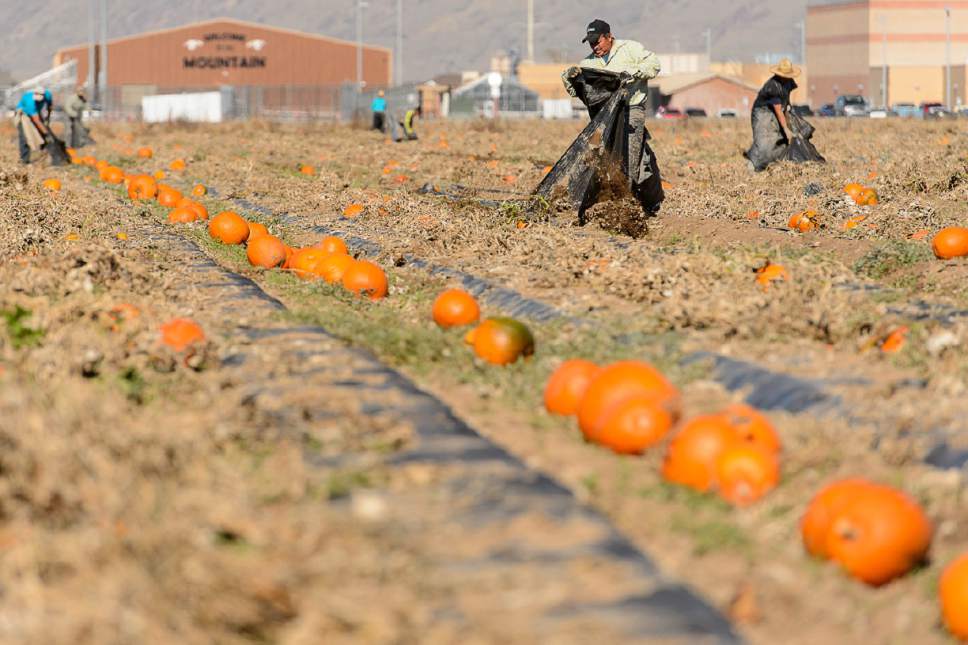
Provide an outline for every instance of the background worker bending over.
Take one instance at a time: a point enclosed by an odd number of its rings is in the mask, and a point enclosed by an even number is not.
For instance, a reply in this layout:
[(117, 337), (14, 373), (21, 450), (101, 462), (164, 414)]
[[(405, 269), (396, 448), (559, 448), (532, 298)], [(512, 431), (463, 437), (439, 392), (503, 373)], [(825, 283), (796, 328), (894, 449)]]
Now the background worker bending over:
[(580, 62), (579, 66), (569, 68), (562, 75), (563, 84), (570, 95), (576, 98), (577, 94), (572, 82), (581, 74), (581, 68), (602, 69), (623, 74), (630, 92), (628, 132), (628, 164), (629, 178), (632, 192), (648, 216), (658, 212), (664, 197), (658, 165), (654, 153), (648, 143), (649, 134), (646, 125), (646, 104), (649, 79), (657, 78), (661, 67), (658, 56), (636, 41), (615, 39), (612, 35), (610, 25), (603, 20), (597, 19), (589, 24), (582, 42), (588, 43), (592, 50), (591, 54)]

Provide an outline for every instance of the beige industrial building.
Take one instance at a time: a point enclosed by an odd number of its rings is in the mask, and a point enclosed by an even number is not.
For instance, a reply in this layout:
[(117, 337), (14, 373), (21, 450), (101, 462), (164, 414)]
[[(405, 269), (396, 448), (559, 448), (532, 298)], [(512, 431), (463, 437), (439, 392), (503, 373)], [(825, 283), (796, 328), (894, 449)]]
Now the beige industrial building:
[[(867, 97), (873, 105), (931, 102), (948, 102), (954, 108), (966, 103), (966, 63), (968, 59), (968, 0), (865, 0), (861, 1), (811, 0), (806, 14), (807, 64), (811, 73), (808, 90), (811, 103), (815, 106), (833, 102), (838, 95), (855, 94)], [(947, 97), (946, 64), (951, 61), (951, 96)], [(950, 9), (950, 19), (946, 15), (946, 9)]]

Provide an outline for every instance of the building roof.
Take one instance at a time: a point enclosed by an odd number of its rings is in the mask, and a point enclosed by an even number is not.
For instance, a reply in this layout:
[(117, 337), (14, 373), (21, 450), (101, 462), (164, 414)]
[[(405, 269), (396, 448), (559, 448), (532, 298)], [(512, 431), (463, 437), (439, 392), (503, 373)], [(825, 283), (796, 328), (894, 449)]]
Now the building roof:
[[(282, 33), (343, 45), (356, 46), (356, 42), (282, 27), (225, 17), (220, 17), (172, 27), (148, 31), (107, 40), (108, 44), (112, 44), (164, 34), (191, 28), (220, 23), (230, 23), (245, 27), (255, 28)], [(59, 48), (55, 55), (71, 50), (88, 46), (87, 42)], [(371, 50), (382, 50), (388, 53), (392, 50), (388, 48), (364, 43), (364, 47)]]
[(701, 84), (717, 79), (748, 89), (754, 92), (758, 91), (758, 88), (738, 78), (709, 72), (698, 72), (700, 73), (680, 74), (659, 77), (651, 82), (658, 86), (662, 94), (670, 95)]

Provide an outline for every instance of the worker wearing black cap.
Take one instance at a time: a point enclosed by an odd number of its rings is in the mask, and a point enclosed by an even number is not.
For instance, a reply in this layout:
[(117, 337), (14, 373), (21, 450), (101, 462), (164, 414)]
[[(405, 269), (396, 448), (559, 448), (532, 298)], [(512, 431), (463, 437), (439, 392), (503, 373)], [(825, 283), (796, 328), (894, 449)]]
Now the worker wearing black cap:
[(630, 40), (619, 40), (612, 35), (610, 24), (597, 18), (589, 24), (582, 42), (589, 44), (593, 52), (581, 61), (579, 65), (568, 69), (561, 75), (565, 88), (571, 96), (578, 96), (571, 81), (581, 75), (581, 68), (602, 69), (620, 73), (625, 76), (630, 95), (629, 101), (628, 148), (630, 178), (633, 192), (647, 213), (656, 214), (664, 198), (658, 166), (653, 152), (647, 142), (649, 136), (646, 127), (646, 106), (648, 82), (659, 74), (661, 66), (658, 57), (638, 42)]

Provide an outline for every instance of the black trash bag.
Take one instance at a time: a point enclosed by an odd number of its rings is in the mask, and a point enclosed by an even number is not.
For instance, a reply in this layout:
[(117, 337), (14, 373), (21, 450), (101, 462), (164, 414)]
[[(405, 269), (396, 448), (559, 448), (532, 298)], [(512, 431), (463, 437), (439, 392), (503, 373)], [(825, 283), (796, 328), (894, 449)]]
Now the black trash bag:
[(615, 174), (609, 170), (620, 168), (627, 184), (628, 152), (627, 135), (629, 89), (622, 86), (621, 78), (618, 73), (602, 70), (583, 69), (573, 83), (579, 97), (587, 106), (592, 120), (573, 142), (535, 190), (534, 194), (548, 199), (553, 198), (556, 187), (563, 187), (578, 212), (580, 224), (585, 225), (585, 211), (595, 204), (606, 178)]
[(44, 149), (48, 152), (53, 166), (60, 166), (70, 164), (70, 159), (67, 153), (65, 143), (49, 132), (44, 136), (45, 142)]
[(787, 124), (792, 136), (784, 158), (798, 163), (807, 162), (815, 162), (826, 163), (825, 159), (811, 142), (815, 129), (812, 125), (791, 109), (787, 114)]

